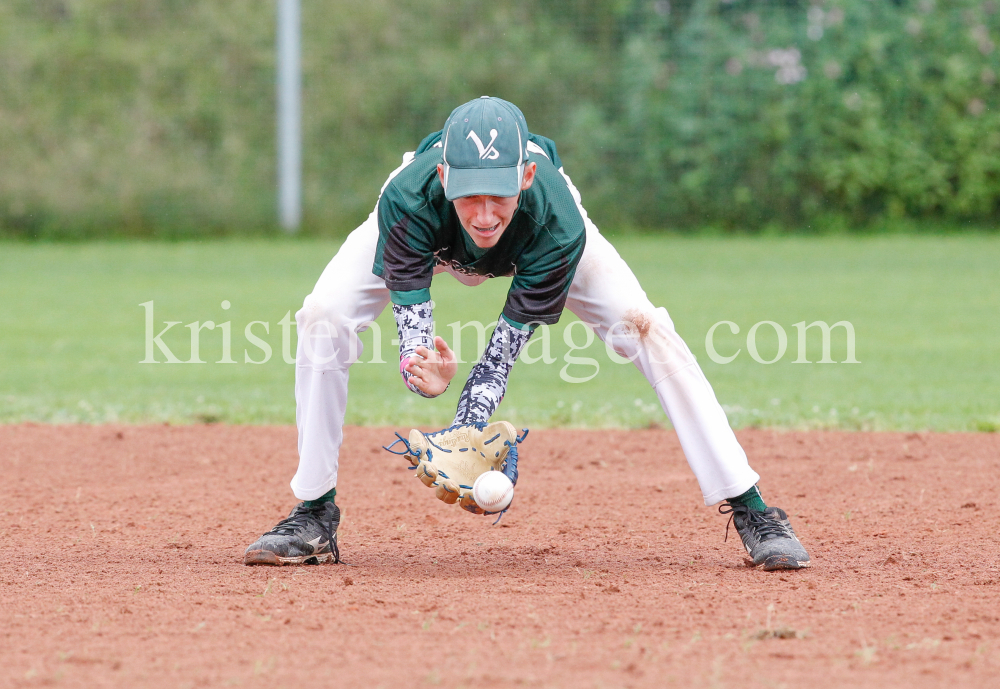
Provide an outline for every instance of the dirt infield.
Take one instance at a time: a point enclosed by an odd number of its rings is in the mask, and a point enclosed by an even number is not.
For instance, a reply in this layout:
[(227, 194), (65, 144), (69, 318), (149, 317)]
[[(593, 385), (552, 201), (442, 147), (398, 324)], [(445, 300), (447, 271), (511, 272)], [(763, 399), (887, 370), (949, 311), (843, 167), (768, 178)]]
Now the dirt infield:
[(523, 446), (518, 498), (498, 526), (435, 500), (398, 458), (378, 449), (393, 436), (388, 429), (347, 428), (338, 500), (343, 509), (342, 554), (351, 565), (252, 569), (241, 565), (242, 550), (294, 504), (287, 484), (296, 462), (294, 429), (250, 427), (112, 427), (0, 425), (3, 522), (1, 686), (144, 687), (258, 686), (277, 687), (664, 687), (925, 687), (996, 686), (1000, 665), (1000, 565), (994, 497), (1000, 490), (1000, 435), (740, 432), (769, 502), (785, 507), (814, 560), (811, 570), (770, 574), (747, 568), (734, 530), (724, 544), (726, 519), (704, 505), (672, 431), (535, 431)]

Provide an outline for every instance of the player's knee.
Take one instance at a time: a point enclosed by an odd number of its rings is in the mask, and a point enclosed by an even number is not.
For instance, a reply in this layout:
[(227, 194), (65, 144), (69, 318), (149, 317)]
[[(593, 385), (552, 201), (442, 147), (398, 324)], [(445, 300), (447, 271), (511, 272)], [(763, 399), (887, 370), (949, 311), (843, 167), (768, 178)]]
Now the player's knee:
[(345, 314), (336, 302), (325, 299), (315, 294), (311, 294), (305, 298), (302, 308), (296, 314), (296, 325), (299, 333), (311, 333), (321, 328), (333, 331), (341, 328), (346, 321)]
[(621, 319), (609, 332), (610, 343), (618, 354), (629, 358), (640, 368), (651, 382), (661, 379), (695, 362), (694, 356), (675, 329), (672, 321), (664, 308), (655, 308), (650, 305), (646, 308), (637, 308), (625, 310)]
[(300, 365), (307, 364), (317, 368), (342, 369), (357, 361), (363, 349), (360, 339), (356, 335), (354, 326), (342, 308), (338, 307), (336, 300), (327, 301), (312, 293), (304, 301), (303, 306), (296, 314), (297, 331), (299, 342), (297, 358)]
[(612, 327), (612, 331), (633, 335), (638, 341), (645, 342), (653, 332), (661, 334), (675, 331), (673, 322), (665, 308), (657, 307), (648, 304), (642, 307), (623, 308), (619, 319)]

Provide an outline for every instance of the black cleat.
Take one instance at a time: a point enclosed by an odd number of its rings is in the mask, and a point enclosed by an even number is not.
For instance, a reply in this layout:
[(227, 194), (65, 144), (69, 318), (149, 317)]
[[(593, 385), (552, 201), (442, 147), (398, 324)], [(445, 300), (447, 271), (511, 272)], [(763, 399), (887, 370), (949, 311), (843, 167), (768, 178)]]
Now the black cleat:
[(719, 507), (720, 514), (731, 514), (730, 521), (734, 524), (755, 567), (768, 571), (805, 568), (810, 565), (810, 557), (795, 534), (784, 511), (776, 507), (769, 507), (763, 512), (751, 509), (741, 504), (727, 503)]
[(340, 508), (333, 503), (325, 503), (309, 508), (305, 507), (304, 503), (299, 503), (286, 518), (280, 521), (276, 526), (247, 548), (244, 558), (244, 565), (318, 564), (331, 561), (340, 563), (337, 533), (340, 521)]

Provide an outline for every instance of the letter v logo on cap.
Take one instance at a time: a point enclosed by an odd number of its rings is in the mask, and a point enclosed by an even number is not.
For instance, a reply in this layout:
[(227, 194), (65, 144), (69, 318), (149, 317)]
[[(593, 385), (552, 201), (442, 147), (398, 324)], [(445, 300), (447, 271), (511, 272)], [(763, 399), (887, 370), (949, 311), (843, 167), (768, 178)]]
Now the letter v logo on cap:
[(484, 146), (481, 140), (474, 130), (470, 130), (467, 139), (471, 138), (477, 147), (480, 159), (495, 160), (499, 158), (500, 154), (498, 150), (493, 145), (498, 135), (497, 129), (490, 129), (491, 138), (488, 144)]

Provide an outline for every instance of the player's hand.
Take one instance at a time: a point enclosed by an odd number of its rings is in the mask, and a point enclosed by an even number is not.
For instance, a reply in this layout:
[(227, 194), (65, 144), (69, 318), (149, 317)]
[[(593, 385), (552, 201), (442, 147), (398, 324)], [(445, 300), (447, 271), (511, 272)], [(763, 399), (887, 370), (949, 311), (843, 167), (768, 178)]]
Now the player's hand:
[(422, 346), (416, 348), (415, 355), (404, 369), (410, 374), (410, 383), (416, 387), (423, 393), (430, 396), (436, 396), (441, 394), (447, 389), (448, 385), (457, 372), (457, 361), (455, 353), (449, 348), (443, 338), (437, 336), (434, 340), (436, 352)]

